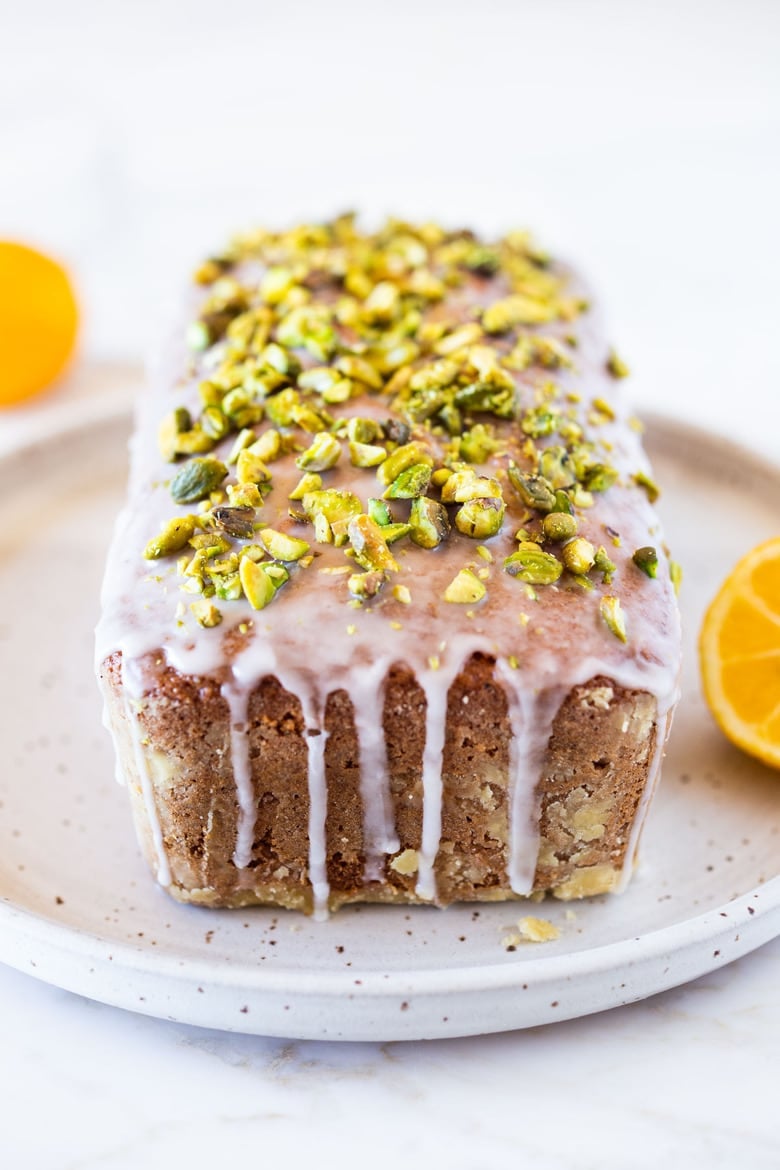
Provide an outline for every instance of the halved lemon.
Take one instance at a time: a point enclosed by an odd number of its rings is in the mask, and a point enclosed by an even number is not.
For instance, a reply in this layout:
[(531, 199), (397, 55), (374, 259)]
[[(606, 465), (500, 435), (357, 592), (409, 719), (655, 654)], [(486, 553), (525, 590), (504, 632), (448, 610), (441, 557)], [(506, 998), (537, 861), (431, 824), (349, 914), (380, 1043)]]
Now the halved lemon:
[(78, 326), (78, 309), (72, 285), (64, 268), (48, 256), (19, 243), (0, 240), (0, 406), (17, 403), (45, 389), (53, 383), (66, 365), (74, 349)]
[(780, 536), (758, 546), (738, 562), (725, 581), (705, 615), (699, 642), (701, 672), (705, 697), (720, 728), (734, 744), (771, 766), (780, 769)]

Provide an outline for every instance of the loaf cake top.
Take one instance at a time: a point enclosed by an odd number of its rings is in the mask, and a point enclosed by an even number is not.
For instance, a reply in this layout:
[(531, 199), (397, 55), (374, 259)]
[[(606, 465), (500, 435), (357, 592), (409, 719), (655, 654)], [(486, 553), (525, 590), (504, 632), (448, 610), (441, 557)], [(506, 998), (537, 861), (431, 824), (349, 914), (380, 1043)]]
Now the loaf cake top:
[(675, 672), (677, 631), (668, 564), (652, 503), (657, 492), (637, 434), (614, 387), (626, 368), (600, 337), (587, 295), (576, 277), (519, 231), (487, 244), (470, 232), (390, 221), (376, 234), (361, 233), (350, 215), (331, 223), (243, 236), (196, 271), (186, 348), (176, 337), (143, 404), (134, 460), (131, 506), (123, 518), (106, 584), (99, 654), (130, 640), (147, 650), (162, 649), (207, 674), (259, 642), (255, 655), (288, 656), (323, 672), (385, 656), (435, 671), (452, 640), (474, 642), (543, 682), (576, 656)]

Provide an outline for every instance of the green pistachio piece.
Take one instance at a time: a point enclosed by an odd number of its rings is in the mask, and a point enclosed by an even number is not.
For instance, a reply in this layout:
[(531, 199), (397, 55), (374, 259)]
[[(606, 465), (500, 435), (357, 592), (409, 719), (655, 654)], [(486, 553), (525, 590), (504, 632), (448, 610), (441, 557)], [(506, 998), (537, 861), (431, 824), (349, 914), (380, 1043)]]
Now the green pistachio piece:
[(345, 378), (341, 378), (322, 392), (323, 401), (329, 404), (339, 404), (347, 401), (353, 396), (355, 384), (349, 379)]
[(621, 641), (625, 643), (627, 639), (627, 632), (625, 618), (619, 599), (613, 596), (603, 596), (600, 602), (600, 613), (609, 630)]
[(295, 274), (290, 268), (281, 266), (273, 266), (268, 268), (260, 282), (259, 289), (260, 295), (267, 304), (274, 305), (282, 302), (289, 291), (295, 283)]
[(311, 434), (317, 434), (328, 429), (332, 422), (331, 417), (326, 412), (315, 409), (305, 404), (297, 404), (290, 411), (292, 423)]
[(446, 357), (466, 347), (479, 342), (483, 335), (482, 327), (476, 322), (470, 322), (459, 327), (439, 340), (433, 347), (436, 354)]
[(305, 495), (318, 491), (322, 488), (322, 477), (316, 473), (309, 472), (304, 474), (299, 480), (298, 483), (288, 497), (291, 500), (303, 500)]
[(611, 350), (607, 358), (606, 367), (609, 373), (614, 377), (619, 379), (627, 377), (630, 372), (629, 368), (626, 364), (617, 354), (614, 350)]
[(474, 604), (486, 596), (486, 588), (482, 581), (469, 569), (462, 569), (450, 583), (443, 594), (443, 598), (446, 602), (458, 604)]
[(384, 536), (384, 529), (366, 514), (361, 514), (350, 520), (348, 526), (348, 536), (358, 562), (364, 569), (398, 571), (398, 565), (388, 548)]
[(669, 568), (670, 578), (674, 589), (675, 595), (679, 595), (683, 577), (683, 573), (681, 565), (675, 561), (669, 561)]
[(574, 507), (571, 499), (569, 495), (566, 491), (560, 489), (555, 491), (554, 496), (554, 502), (552, 510), (553, 513), (566, 513), (574, 516)]
[(241, 483), (227, 485), (227, 492), (231, 507), (249, 507), (253, 509), (261, 508), (263, 501), (263, 496), (257, 485), (253, 483)]
[(255, 405), (254, 395), (252, 390), (239, 386), (227, 392), (222, 400), (221, 407), (224, 413), (234, 420), (240, 415), (248, 409), (252, 409)]
[(563, 547), (561, 556), (565, 566), (570, 572), (576, 575), (584, 575), (593, 567), (595, 560), (595, 550), (591, 542), (581, 537), (575, 537)]
[(445, 508), (437, 501), (423, 496), (413, 500), (409, 518), (411, 529), (411, 538), (414, 543), (424, 548), (431, 549), (436, 547), (446, 539), (450, 531), (450, 522)]
[(205, 628), (212, 628), (217, 626), (222, 620), (222, 613), (213, 603), (203, 598), (190, 603), (190, 608), (193, 614), (200, 625)]
[(375, 420), (354, 416), (347, 421), (346, 430), (347, 437), (350, 442), (362, 444), (373, 444), (382, 434), (382, 428)]
[(288, 427), (293, 425), (293, 410), (301, 405), (300, 394), (295, 390), (288, 387), (266, 401), (266, 414), (277, 427)]
[(208, 457), (200, 458), (195, 457), (184, 464), (172, 480), (170, 486), (171, 493), (176, 503), (183, 504), (194, 503), (205, 498), (221, 484), (228, 474), (228, 469), (225, 464), (215, 458)]
[(295, 378), (301, 370), (300, 362), (296, 356), (287, 349), (277, 343), (273, 342), (265, 346), (259, 356), (261, 364), (287, 377)]
[[(410, 438), (411, 432), (409, 425), (402, 420), (394, 418), (389, 418), (380, 424), (382, 433), (388, 441), (396, 444), (399, 449), (408, 443)], [(413, 459), (411, 462), (419, 461), (419, 459)]]
[(559, 542), (569, 540), (576, 535), (578, 526), (576, 518), (567, 512), (552, 512), (544, 516), (542, 524), (545, 537), (552, 542)]
[(515, 413), (515, 386), (497, 387), (493, 382), (477, 381), (457, 388), (454, 397), (456, 405), (468, 412), (486, 412), (505, 419), (513, 418)]
[(339, 382), (341, 376), (330, 366), (317, 366), (308, 368), (298, 375), (297, 383), (300, 388), (322, 394)]
[(367, 505), (369, 515), (375, 522), (381, 526), (387, 526), (393, 524), (393, 518), (388, 505), (383, 499), (369, 498)]
[(553, 510), (556, 504), (556, 495), (550, 483), (542, 476), (524, 474), (515, 464), (510, 464), (508, 471), (509, 481), (518, 493), (522, 501), (527, 507), (534, 508), (544, 512), (549, 512)]
[(338, 357), (334, 363), (334, 367), (348, 378), (361, 383), (375, 390), (381, 390), (383, 386), (383, 380), (380, 374), (370, 362), (358, 356), (345, 354)]
[(246, 597), (253, 609), (258, 610), (263, 609), (275, 596), (277, 586), (263, 565), (258, 564), (249, 557), (243, 557), (240, 562), (239, 575), (241, 586)]
[[(388, 338), (388, 343), (386, 348), (374, 350), (371, 355), (373, 364), (380, 373), (387, 375), (392, 374), (404, 367), (408, 367), (420, 355), (420, 347), (412, 340), (408, 338), (398, 341), (395, 333)], [(408, 376), (411, 377), (411, 370)]]
[(255, 508), (247, 506), (229, 506), (221, 505), (212, 509), (211, 514), (217, 527), (229, 535), (240, 538), (248, 539), (254, 535)]
[(376, 323), (391, 322), (396, 316), (398, 311), (400, 298), (399, 290), (395, 285), (387, 281), (382, 281), (375, 285), (364, 302), (363, 313), (366, 320)]
[(554, 555), (544, 552), (537, 543), (524, 541), (519, 546), (518, 551), (510, 555), (504, 562), (504, 567), (509, 574), (531, 585), (552, 584), (558, 580), (563, 570), (563, 565)]
[(414, 441), (400, 446), (388, 456), (386, 460), (379, 466), (377, 473), (379, 480), (386, 485), (393, 483), (404, 470), (415, 465), (424, 464), (433, 467), (433, 457), (427, 447), (420, 442)]
[(635, 550), (632, 556), (632, 560), (637, 567), (650, 578), (656, 578), (658, 567), (658, 556), (655, 548), (650, 546), (645, 546)]
[(271, 473), (263, 460), (248, 447), (239, 453), (236, 464), (236, 475), (239, 483), (252, 483), (257, 484), (271, 482)]
[(261, 434), (259, 438), (249, 446), (248, 450), (265, 462), (270, 462), (276, 459), (281, 452), (281, 436), (278, 430), (273, 428), (269, 428)]
[(496, 249), (482, 245), (475, 244), (461, 262), (471, 271), (481, 275), (488, 276), (494, 274), (500, 267), (500, 255)]
[(432, 470), (431, 465), (424, 463), (419, 463), (408, 467), (400, 473), (383, 494), (386, 499), (413, 499), (425, 494), (430, 482)]
[(443, 389), (451, 385), (456, 379), (460, 371), (459, 365), (453, 361), (442, 359), (442, 360), (426, 364), (414, 373), (410, 381), (409, 386), (412, 391), (439, 389)]
[(173, 518), (167, 523), (159, 535), (152, 539), (147, 545), (143, 554), (146, 559), (157, 559), (167, 556), (184, 548), (195, 532), (197, 523), (196, 516), (186, 515)]
[(653, 503), (660, 497), (660, 490), (656, 483), (647, 475), (643, 472), (638, 472), (633, 477), (634, 482), (645, 491), (650, 502)]
[(593, 567), (598, 571), (602, 573), (604, 582), (608, 584), (611, 580), (613, 575), (616, 570), (616, 565), (609, 557), (604, 546), (600, 546), (595, 554)]
[(617, 470), (605, 464), (595, 464), (589, 468), (585, 474), (583, 485), (587, 491), (594, 492), (601, 492), (605, 491), (615, 483), (618, 477)]
[(474, 464), (483, 464), (489, 457), (500, 445), (493, 437), (491, 429), (482, 424), (476, 424), (461, 435), (459, 442), (459, 454), (461, 459)]
[(350, 460), (353, 466), (364, 468), (377, 466), (386, 459), (387, 453), (384, 447), (361, 442), (349, 441)]
[(364, 599), (375, 596), (387, 580), (387, 574), (381, 570), (369, 570), (361, 573), (354, 573), (349, 576), (347, 582), (350, 593), (357, 598)]
[(560, 415), (558, 411), (549, 408), (545, 406), (538, 406), (525, 411), (521, 420), (521, 427), (524, 433), (534, 438), (544, 437), (553, 433), (557, 428)]
[(250, 428), (244, 428), (239, 432), (234, 441), (230, 451), (227, 457), (227, 463), (231, 465), (235, 464), (241, 451), (249, 447), (254, 441), (256, 437), (254, 430)]
[(213, 449), (215, 441), (201, 429), (200, 425), (196, 425), (192, 429), (180, 433), (176, 438), (177, 455), (194, 455), (205, 454)]
[(186, 336), (186, 341), (189, 348), (195, 351), (203, 351), (209, 347), (214, 339), (210, 328), (207, 322), (203, 320), (198, 320), (193, 322), (187, 327)]
[(539, 472), (550, 484), (555, 491), (571, 486), (576, 480), (576, 473), (572, 462), (565, 447), (553, 444), (542, 451), (539, 458)]
[(505, 508), (503, 500), (493, 497), (471, 499), (460, 507), (455, 516), (455, 524), (459, 531), (465, 535), (477, 539), (486, 539), (495, 535), (500, 531), (503, 520)]
[(381, 526), (382, 530), (382, 534), (387, 544), (391, 544), (407, 535), (411, 532), (411, 525), (408, 523), (389, 523), (391, 524)]
[(470, 500), (488, 498), (502, 499), (502, 491), (499, 481), (491, 477), (477, 475), (472, 469), (465, 469), (451, 474), (442, 487), (442, 502), (447, 503), (464, 503)]
[(484, 311), (482, 317), (482, 324), (486, 332), (493, 334), (499, 334), (507, 332), (518, 325), (540, 324), (554, 320), (559, 314), (558, 306), (554, 303), (536, 299), (520, 294), (515, 294), (495, 302)]
[(227, 573), (213, 579), (216, 595), (220, 600), (227, 601), (237, 601), (242, 595), (242, 590), (239, 573), (237, 572)]
[(225, 437), (231, 431), (231, 423), (218, 406), (208, 406), (201, 415), (199, 422), (200, 427), (207, 436), (216, 442)]
[(169, 462), (174, 462), (180, 452), (179, 445), (179, 438), (181, 434), (190, 430), (192, 426), (192, 420), (189, 412), (186, 408), (180, 407), (168, 413), (161, 422), (158, 433), (158, 443), (160, 451), (164, 459)]
[(322, 515), (329, 525), (340, 521), (348, 521), (361, 514), (363, 509), (360, 499), (351, 492), (333, 489), (311, 491), (304, 494), (302, 498), (303, 509), (308, 518), (313, 521), (317, 515)]
[(316, 434), (308, 449), (301, 454), (295, 461), (298, 468), (305, 471), (321, 471), (333, 468), (341, 456), (341, 443), (332, 435), (324, 431)]
[(307, 542), (270, 528), (264, 528), (257, 533), (262, 544), (274, 559), (287, 562), (297, 561), (309, 551), (310, 546)]

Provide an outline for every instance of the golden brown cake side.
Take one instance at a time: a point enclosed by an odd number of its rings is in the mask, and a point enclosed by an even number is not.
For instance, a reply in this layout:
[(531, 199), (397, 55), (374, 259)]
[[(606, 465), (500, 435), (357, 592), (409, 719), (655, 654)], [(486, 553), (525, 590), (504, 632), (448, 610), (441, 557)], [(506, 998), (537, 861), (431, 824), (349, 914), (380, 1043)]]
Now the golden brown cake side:
[(626, 369), (607, 346), (579, 279), (518, 232), (491, 244), (468, 232), (391, 221), (373, 234), (346, 218), (242, 238), (196, 273), (187, 342), (175, 338), (139, 407), (128, 499), (108, 559), (96, 656), (122, 772), (128, 780), (140, 838), (156, 876), (176, 897), (211, 904), (276, 903), (320, 912), (354, 900), (447, 902), (509, 898), (549, 889), (566, 898), (615, 888), (629, 875), (676, 699), (680, 633), (670, 564), (653, 503), (658, 490), (617, 386)]
[[(170, 872), (169, 891), (181, 900), (221, 906), (269, 903), (310, 910), (307, 767), (305, 729), (299, 701), (272, 678), (264, 679), (251, 698), (249, 732), (253, 795), (258, 811), (249, 865), (239, 870), (234, 863), (238, 809), (230, 753), (229, 709), (213, 680), (183, 678), (168, 666), (155, 669), (155, 685), (137, 708)], [(655, 700), (650, 695), (618, 687), (599, 676), (571, 690), (559, 707), (536, 789), (540, 812), (539, 847), (532, 890), (569, 898), (613, 891), (619, 882), (634, 821), (648, 781), (657, 733)], [(513, 895), (507, 881), (509, 752), (510, 727), (506, 701), (489, 657), (473, 656), (455, 681), (448, 700), (441, 843), (435, 865), (439, 903), (502, 900)], [(357, 741), (350, 701), (343, 691), (333, 693), (327, 722), (327, 866), (331, 908), (354, 901), (421, 901), (414, 891), (422, 825), (422, 760), (425, 737), (425, 697), (409, 670), (398, 665), (387, 678), (383, 720), (398, 849), (385, 860), (379, 880), (365, 881), (363, 821), (358, 779)], [(105, 667), (109, 715), (129, 784), (136, 825), (150, 865), (156, 867), (157, 857), (123, 699), (119, 656), (114, 654)]]

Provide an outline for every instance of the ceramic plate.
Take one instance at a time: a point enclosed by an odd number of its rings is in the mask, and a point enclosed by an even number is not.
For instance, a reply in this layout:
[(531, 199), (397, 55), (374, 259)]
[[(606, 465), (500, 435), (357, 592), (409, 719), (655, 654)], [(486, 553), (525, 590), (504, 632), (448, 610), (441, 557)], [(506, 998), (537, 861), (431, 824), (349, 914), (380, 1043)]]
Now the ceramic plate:
[(780, 471), (720, 439), (658, 417), (649, 424), (648, 441), (664, 491), (662, 506), (669, 542), (686, 570), (682, 597), (687, 643), (684, 695), (675, 724), (662, 784), (647, 825), (639, 870), (625, 895), (532, 908), (560, 927), (558, 941), (506, 949), (502, 942), (526, 908), (519, 904), (448, 908), (352, 907), (323, 923), (272, 910), (216, 911), (177, 905), (155, 886), (139, 858), (124, 793), (113, 778), (113, 757), (92, 672), (92, 638), (103, 559), (113, 518), (123, 496), (128, 418), (89, 416), (0, 459), (0, 645), (2, 652), (0, 819), (0, 960), (47, 981), (104, 1002), (174, 1020), (232, 1030), (294, 1037), (386, 1040), (465, 1035), (529, 1026), (597, 1011), (651, 995), (723, 965), (780, 933), (780, 777), (725, 744), (703, 706), (698, 687), (694, 641), (704, 607), (730, 565), (751, 546), (775, 533)]

